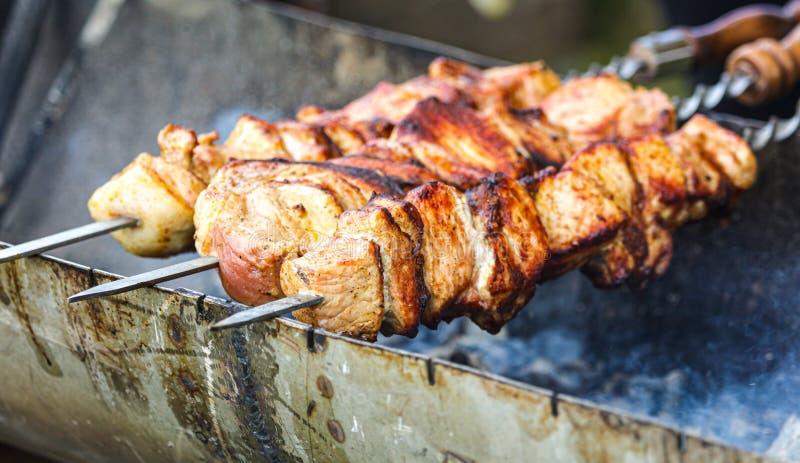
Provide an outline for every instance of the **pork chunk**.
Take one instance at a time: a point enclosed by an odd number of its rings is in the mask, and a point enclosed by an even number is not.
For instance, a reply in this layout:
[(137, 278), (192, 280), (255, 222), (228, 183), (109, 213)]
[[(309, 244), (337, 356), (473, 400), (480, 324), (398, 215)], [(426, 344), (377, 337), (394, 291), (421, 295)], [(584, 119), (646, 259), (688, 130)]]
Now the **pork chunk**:
[(193, 232), (193, 209), (198, 196), (206, 186), (201, 180), (183, 168), (143, 152), (124, 169), (95, 191), (88, 202), (88, 207), (92, 217), (96, 222), (123, 216), (139, 218), (139, 226), (116, 231), (110, 234), (129, 252), (143, 256), (166, 256), (191, 249)]

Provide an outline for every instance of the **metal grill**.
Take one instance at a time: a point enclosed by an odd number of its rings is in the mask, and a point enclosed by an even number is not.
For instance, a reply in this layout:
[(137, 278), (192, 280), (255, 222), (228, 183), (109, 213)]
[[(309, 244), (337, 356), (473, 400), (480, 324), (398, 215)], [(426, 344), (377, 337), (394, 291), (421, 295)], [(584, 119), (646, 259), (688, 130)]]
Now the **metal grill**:
[[(109, 278), (92, 267), (129, 275), (154, 267), (153, 261), (126, 255), (109, 236), (52, 251), (53, 255), (89, 266), (84, 267), (35, 258), (0, 265), (0, 329), (8, 344), (2, 358), (4, 398), (0, 403), (0, 437), (66, 459), (207, 459), (373, 461), (388, 450), (389, 456), (454, 461), (520, 460), (533, 451), (544, 459), (666, 461), (760, 461), (770, 447), (800, 405), (796, 306), (800, 306), (800, 221), (797, 140), (762, 151), (757, 187), (743, 195), (734, 213), (719, 223), (698, 223), (678, 232), (673, 266), (666, 276), (643, 291), (597, 291), (579, 274), (542, 285), (534, 301), (497, 337), (477, 333), (461, 322), (408, 339), (383, 339), (378, 347), (324, 334), (285, 319), (218, 336), (208, 333), (209, 323), (242, 308), (212, 297), (223, 294), (214, 274), (207, 273), (174, 282), (206, 294), (145, 289), (90, 304), (89, 312), (65, 304), (66, 296)], [(175, 8), (170, 2), (126, 2), (104, 40), (87, 45), (78, 70), (61, 83), (68, 90), (44, 131), (32, 133), (24, 145), (30, 163), (0, 223), (2, 236), (15, 243), (90, 221), (85, 204), (93, 189), (140, 151), (154, 150), (152, 135), (167, 120), (226, 132), (242, 111), (275, 120), (310, 102), (332, 107), (352, 99), (381, 80), (400, 81), (422, 72), (432, 58), (442, 53), (482, 65), (495, 64), (488, 59), (457, 50), (277, 7), (206, 0)], [(756, 122), (722, 117), (734, 129), (762, 127)], [(41, 401), (30, 401), (31, 389)]]

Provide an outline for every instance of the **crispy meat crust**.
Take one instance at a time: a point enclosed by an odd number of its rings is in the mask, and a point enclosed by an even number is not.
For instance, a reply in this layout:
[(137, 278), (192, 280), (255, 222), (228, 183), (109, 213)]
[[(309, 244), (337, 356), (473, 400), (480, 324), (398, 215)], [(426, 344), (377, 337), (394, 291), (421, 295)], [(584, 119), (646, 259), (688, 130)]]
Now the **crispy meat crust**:
[(331, 163), (341, 165), (366, 169), (382, 174), (390, 179), (405, 190), (409, 190), (421, 184), (437, 180), (437, 177), (418, 163), (414, 161), (399, 162), (365, 155), (351, 155), (332, 160)]
[(469, 286), (473, 272), (474, 262), (472, 242), (474, 232), (470, 210), (464, 195), (451, 186), (438, 182), (433, 182), (421, 186), (409, 192), (405, 199), (415, 207), (419, 214), (423, 224), (422, 251), (425, 284), (430, 294), (428, 305), (421, 318), (423, 323), (429, 327), (435, 327), (442, 319), (447, 317), (448, 310), (455, 310), (455, 317), (460, 309), (453, 307), (456, 297)]
[(393, 139), (408, 146), (416, 159), (443, 180), (462, 189), (466, 189), (477, 184), (480, 180), (495, 172), (501, 172), (513, 178), (520, 178), (530, 171), (530, 165), (525, 156), (516, 149), (490, 121), (479, 113), (469, 108), (446, 104), (434, 99), (428, 99), (419, 103), (414, 109), (397, 127), (393, 135)]
[(280, 159), (302, 161), (323, 161), (340, 155), (338, 147), (327, 135), (322, 128), (309, 124), (292, 121), (267, 122), (250, 115), (245, 114), (239, 118), (233, 130), (223, 145), (213, 145), (213, 139), (193, 147), (190, 165), (191, 170), (207, 182), (212, 178), (218, 169), (231, 160), (259, 160)]
[(628, 220), (620, 234), (608, 247), (593, 257), (583, 269), (596, 285), (602, 287), (616, 286), (629, 279), (640, 268), (646, 263), (648, 249), (645, 232), (639, 209), (642, 196), (642, 192), (629, 167), (625, 153), (612, 143), (598, 143), (575, 154), (563, 167), (563, 171), (575, 171), (592, 180), (601, 188), (605, 195), (616, 203), (627, 214)]
[(704, 157), (726, 176), (729, 182), (738, 190), (745, 190), (750, 188), (755, 181), (757, 173), (757, 161), (755, 156), (747, 143), (736, 134), (722, 127), (704, 115), (694, 115), (679, 131), (693, 138), (700, 145)]
[(487, 331), (495, 333), (522, 308), (533, 295), (548, 254), (547, 237), (538, 215), (533, 199), (520, 184), (501, 174), (495, 174), (485, 180), (477, 187), (466, 192), (476, 233), (474, 253), (475, 261), (471, 286), (460, 295), (456, 303), (465, 313), (469, 313), (473, 321)]
[(648, 248), (648, 257), (638, 271), (639, 278), (633, 284), (641, 284), (653, 276), (661, 276), (666, 271), (672, 256), (672, 237), (668, 229), (680, 220), (681, 212), (686, 203), (686, 178), (678, 160), (669, 149), (661, 136), (651, 135), (643, 138), (626, 142), (622, 146), (628, 156), (628, 161), (636, 180), (642, 191), (642, 200), (640, 204), (640, 213), (644, 227)]
[(549, 121), (566, 129), (572, 142), (578, 149), (598, 141), (638, 137), (651, 133), (666, 133), (674, 130), (675, 120), (674, 108), (668, 97), (659, 90), (634, 89), (626, 82), (615, 75), (606, 74), (601, 76), (575, 78), (552, 92), (544, 100), (541, 106)]
[(560, 85), (559, 77), (541, 62), (522, 63), (514, 65), (492, 68), (482, 71), (466, 63), (447, 58), (440, 57), (436, 59), (429, 65), (428, 72), (429, 77), (446, 82), (464, 91), (472, 96), (477, 106), (482, 109), (502, 104), (514, 109), (525, 109), (538, 107), (544, 98)]
[(337, 235), (354, 237), (365, 236), (377, 245), (381, 256), (381, 267), (383, 274), (385, 311), (382, 329), (385, 334), (401, 334), (412, 336), (416, 333), (419, 320), (421, 298), (417, 291), (416, 285), (407, 283), (415, 281), (417, 268), (411, 239), (399, 226), (388, 209), (373, 203), (357, 210), (347, 211), (340, 217)]
[(542, 279), (551, 279), (579, 267), (616, 237), (621, 228), (628, 218), (624, 211), (593, 181), (574, 171), (563, 171), (553, 175), (547, 175), (528, 185), (533, 194), (540, 221), (546, 232), (550, 254), (542, 273)]

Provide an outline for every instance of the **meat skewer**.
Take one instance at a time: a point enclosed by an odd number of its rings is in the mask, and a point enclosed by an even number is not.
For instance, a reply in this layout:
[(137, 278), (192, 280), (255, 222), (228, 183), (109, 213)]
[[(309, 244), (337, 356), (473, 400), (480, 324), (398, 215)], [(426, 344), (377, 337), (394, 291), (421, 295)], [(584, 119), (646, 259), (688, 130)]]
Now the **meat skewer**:
[[(664, 272), (672, 251), (669, 230), (729, 199), (754, 181), (755, 163), (744, 142), (700, 116), (674, 134), (675, 113), (664, 93), (634, 88), (612, 76), (577, 79), (555, 89), (537, 68), (534, 79), (518, 78), (534, 69), (529, 66), (479, 71), (460, 63), (440, 59), (432, 64), (428, 75), (399, 86), (384, 85), (340, 111), (303, 110), (299, 121), (270, 124), (245, 116), (223, 146), (214, 145), (216, 134), (199, 135), (177, 126), (168, 126), (159, 135), (162, 157), (143, 154), (93, 196), (89, 206), (95, 216), (132, 215), (142, 220), (142, 226), (119, 232), (127, 249), (146, 256), (179, 252), (193, 236), (199, 253), (218, 256), (223, 285), (234, 298), (252, 305), (299, 292), (324, 295), (322, 305), (296, 313), (301, 320), (370, 340), (379, 332), (413, 335), (420, 321), (430, 326), (466, 314), (489, 331), (496, 331), (530, 299), (540, 278), (551, 278), (582, 265), (598, 285), (615, 285), (627, 280), (641, 283)], [(342, 145), (370, 155), (351, 155), (329, 162), (253, 161), (264, 156), (327, 159), (343, 154)], [(426, 183), (401, 195), (413, 186), (437, 178), (445, 182)], [(124, 283), (141, 285), (145, 277)], [(226, 161), (237, 156), (251, 161)], [(574, 147), (584, 148), (570, 156)]]
[[(94, 195), (101, 200), (89, 202), (94, 219), (103, 220), (120, 214), (141, 218), (142, 226), (113, 235), (129, 250), (140, 255), (168, 255), (191, 248), (191, 219), (193, 202), (219, 167), (232, 158), (251, 159), (288, 158), (299, 161), (328, 159), (351, 148), (350, 156), (340, 157), (334, 162), (352, 166), (383, 167), (383, 173), (411, 186), (432, 179), (427, 171), (459, 187), (468, 187), (492, 172), (503, 171), (515, 178), (547, 165), (561, 165), (577, 148), (604, 138), (634, 136), (653, 131), (670, 132), (674, 127), (674, 113), (667, 97), (658, 91), (644, 91), (610, 76), (576, 80), (556, 89), (556, 76), (537, 63), (480, 71), (462, 63), (441, 59), (431, 64), (429, 75), (400, 85), (380, 84), (373, 92), (338, 111), (300, 110), (304, 120), (271, 124), (246, 116), (241, 119), (224, 145), (214, 145), (215, 134), (198, 135), (177, 126), (168, 126), (159, 135), (161, 158), (141, 154), (132, 164)], [(154, 214), (167, 208), (152, 209), (143, 201), (131, 204), (106, 198), (130, 196), (138, 188), (144, 190), (135, 196), (172, 196), (169, 219)], [(462, 145), (468, 141), (493, 144), (492, 156), (470, 155), (466, 160), (449, 157), (447, 143)], [(440, 133), (418, 132), (420, 126), (440, 131), (444, 119), (459, 129), (458, 139), (443, 140)], [(392, 126), (391, 139), (377, 137), (365, 142), (365, 138), (381, 130), (363, 127)], [(550, 113), (569, 131), (547, 121)], [(424, 137), (439, 137), (438, 146), (432, 146)], [(581, 113), (598, 112), (592, 119), (580, 118)], [(479, 136), (487, 131), (494, 133), (495, 140)], [(540, 102), (543, 110), (529, 110)], [(486, 146), (473, 146), (476, 151), (485, 151)], [(443, 100), (428, 97), (441, 96)]]
[[(539, 110), (529, 109), (558, 87), (558, 78), (540, 63), (521, 64), (482, 71), (465, 64), (442, 58), (431, 63), (429, 75), (398, 85), (382, 83), (367, 95), (338, 111), (325, 111), (311, 107), (300, 110), (297, 122), (285, 121), (272, 124), (244, 115), (224, 146), (213, 145), (218, 136), (215, 132), (200, 135), (178, 126), (169, 125), (158, 135), (162, 153), (161, 159), (148, 155), (140, 156), (116, 178), (120, 188), (106, 188), (107, 195), (126, 194), (145, 198), (160, 197), (169, 198), (154, 208), (125, 206), (124, 200), (116, 199), (116, 206), (92, 214), (100, 222), (127, 215), (140, 218), (136, 229), (113, 234), (129, 251), (143, 255), (168, 255), (191, 248), (191, 211), (194, 199), (217, 169), (231, 158), (260, 159), (281, 157), (299, 160), (321, 160), (358, 150), (355, 155), (336, 159), (336, 163), (379, 170), (390, 168), (403, 171), (400, 179), (406, 188), (435, 179), (413, 160), (404, 146), (381, 139), (369, 144), (368, 139), (387, 135), (390, 128), (420, 100), (432, 96), (478, 110), (494, 119), (529, 161), (549, 165), (559, 165), (575, 150), (562, 130), (546, 122)], [(19, 248), (7, 252), (9, 258), (22, 257), (19, 252)], [(617, 103), (617, 107), (625, 106), (624, 94)], [(84, 239), (97, 235), (90, 233), (79, 235)], [(141, 206), (149, 201), (138, 201)]]
[[(552, 278), (591, 259), (611, 270), (636, 270), (661, 274), (672, 250), (669, 230), (706, 213), (699, 203), (712, 203), (749, 186), (753, 179), (752, 165), (742, 165), (729, 190), (722, 182), (702, 193), (700, 186), (684, 180), (681, 162), (688, 167), (690, 159), (675, 157), (664, 175), (659, 171), (668, 159), (652, 152), (660, 146), (663, 155), (671, 155), (663, 141), (646, 139), (635, 143), (596, 145), (575, 155), (560, 172), (531, 181), (528, 195), (522, 185), (502, 175), (492, 177), (464, 193), (441, 183), (426, 184), (409, 192), (403, 200), (379, 196), (362, 208), (341, 214), (336, 231), (300, 256), (282, 255), (279, 287), (285, 294), (308, 293), (324, 295), (326, 303), (295, 313), (297, 319), (334, 331), (373, 340), (379, 329), (386, 334), (414, 334), (418, 317), (428, 326), (466, 314), (487, 330), (496, 331), (531, 297), (540, 276)], [(633, 269), (618, 264), (621, 259), (605, 257), (636, 213), (640, 218), (644, 242), (655, 250), (653, 261), (633, 262)], [(645, 192), (643, 205), (639, 211), (622, 207), (621, 190), (610, 183), (613, 176), (634, 178)], [(602, 164), (611, 164), (611, 154), (624, 158), (627, 149), (629, 161), (641, 163), (626, 174), (607, 167), (605, 174), (587, 169), (594, 157)], [(674, 142), (716, 129), (701, 119), (676, 136)], [(745, 159), (753, 156), (739, 138), (737, 147), (723, 157)], [(418, 278), (406, 276), (421, 254), (423, 263), (421, 290)], [(258, 168), (251, 163), (234, 163), (223, 168), (226, 174)], [(622, 240), (618, 245), (617, 254), (628, 253), (632, 247)], [(718, 141), (732, 134), (717, 127)], [(408, 205), (420, 216), (417, 220), (409, 219)], [(267, 271), (258, 279), (275, 282)], [(415, 233), (412, 225), (416, 222), (424, 226)], [(686, 170), (694, 175), (700, 170), (692, 167)], [(405, 240), (398, 230), (407, 231)]]
[[(496, 120), (468, 107), (443, 103), (434, 99), (425, 99), (417, 104), (397, 126), (391, 141), (367, 146), (382, 152), (382, 158), (351, 156), (337, 159), (345, 165), (358, 160), (357, 166), (364, 166), (364, 161), (378, 164), (381, 175), (412, 185), (440, 178), (465, 190), (493, 172), (504, 172), (515, 179), (533, 173), (534, 169)], [(97, 191), (90, 202), (90, 208), (97, 219), (122, 214), (153, 218), (142, 227), (120, 233), (118, 237), (132, 252), (149, 255), (174, 251), (173, 242), (184, 243), (192, 227), (188, 219), (194, 201), (204, 186), (189, 181), (184, 167), (191, 162), (187, 157), (201, 138), (176, 126), (168, 126), (158, 136), (164, 160), (142, 154), (117, 177)], [(595, 138), (653, 130), (653, 124), (671, 124), (673, 119), (668, 101), (656, 94), (634, 90), (617, 79), (602, 77), (571, 82), (563, 87), (565, 95), (550, 94), (558, 99), (551, 107), (573, 103), (568, 96), (573, 95), (586, 103), (592, 95), (603, 114), (588, 121), (580, 118), (575, 109), (563, 111), (561, 115), (585, 143)], [(283, 254), (243, 257), (250, 254), (252, 229), (230, 229), (224, 233), (226, 245), (221, 248), (223, 284), (234, 298), (249, 304), (259, 304), (271, 297), (281, 297), (274, 266), (283, 258)], [(341, 210), (336, 209), (336, 198), (328, 198), (328, 203), (334, 204), (326, 220), (317, 220), (318, 224), (331, 223), (342, 211), (363, 206), (373, 192), (389, 192), (385, 185), (366, 184), (359, 198), (350, 198)], [(449, 69), (435, 71), (437, 75), (448, 75), (450, 79), (463, 78), (469, 83), (480, 82), (479, 71), (453, 62), (442, 61)], [(275, 189), (269, 194), (295, 194), (310, 165), (292, 170), (289, 178), (294, 184)], [(183, 185), (183, 189), (169, 198), (170, 207), (161, 210), (142, 198), (160, 197), (171, 185)], [(262, 276), (268, 273), (273, 276), (250, 280), (252, 284), (243, 285), (224, 277), (237, 274), (243, 268)], [(148, 182), (139, 175), (150, 167), (151, 171), (173, 173), (173, 181)], [(655, 96), (656, 103), (645, 109), (640, 105), (633, 111), (622, 106), (626, 102), (636, 101), (644, 96)], [(243, 135), (253, 131), (240, 123), (229, 138), (248, 146), (254, 145)], [(437, 176), (431, 176), (413, 165), (386, 161), (397, 159), (404, 161), (410, 157), (434, 169)], [(202, 223), (211, 221), (200, 219), (197, 244), (200, 254), (208, 254), (211, 248), (205, 242)], [(132, 205), (124, 201), (137, 186), (148, 189)], [(482, 101), (502, 101), (491, 88), (479, 91)], [(284, 223), (271, 230), (281, 232), (269, 239), (279, 241), (288, 233)], [(640, 125), (618, 123), (639, 116)], [(494, 72), (493, 77), (517, 73), (504, 68), (502, 73)], [(330, 190), (333, 185), (310, 185)], [(301, 226), (298, 237), (308, 232)], [(158, 239), (158, 232), (167, 235), (165, 239)], [(306, 185), (306, 194), (315, 192)], [(243, 118), (246, 124), (252, 124), (250, 118)], [(84, 295), (77, 295), (71, 300), (77, 300)]]
[[(287, 259), (280, 267), (280, 285), (292, 291), (302, 291), (302, 287), (310, 282), (321, 283), (308, 275), (327, 275), (330, 282), (349, 274), (342, 271), (341, 262), (335, 260), (343, 251), (356, 253), (358, 263), (354, 268), (358, 276), (347, 280), (346, 284), (335, 284), (334, 287), (346, 288), (356, 285), (350, 294), (368, 294), (365, 300), (370, 303), (358, 305), (358, 301), (345, 301), (328, 291), (325, 303), (312, 312), (316, 318), (322, 313), (323, 322), (334, 320), (334, 324), (325, 326), (333, 331), (341, 331), (370, 339), (376, 334), (378, 329), (384, 329), (387, 334), (396, 333), (413, 334), (420, 312), (419, 308), (426, 305), (428, 310), (422, 316), (424, 323), (431, 325), (437, 323), (439, 319), (449, 319), (465, 313), (464, 307), (476, 309), (487, 308), (489, 313), (471, 314), (475, 320), (487, 329), (496, 330), (505, 321), (513, 315), (530, 296), (540, 273), (553, 276), (578, 266), (615, 238), (623, 224), (628, 223), (627, 216), (632, 214), (632, 204), (628, 205), (627, 211), (617, 204), (626, 202), (619, 196), (610, 195), (609, 191), (619, 193), (622, 189), (612, 185), (613, 170), (602, 175), (604, 164), (615, 165), (611, 161), (614, 153), (618, 157), (624, 157), (618, 145), (609, 143), (593, 146), (579, 153), (568, 161), (562, 172), (535, 180), (531, 185), (536, 185), (534, 195), (528, 197), (528, 205), (518, 209), (516, 216), (526, 212), (530, 214), (537, 210), (545, 211), (541, 223), (548, 235), (546, 240), (540, 237), (536, 242), (547, 242), (546, 246), (538, 246), (540, 258), (527, 261), (529, 265), (521, 265), (528, 270), (509, 273), (505, 279), (507, 286), (498, 292), (496, 283), (494, 292), (487, 293), (487, 285), (472, 281), (469, 265), (462, 265), (462, 273), (432, 264), (421, 273), (427, 278), (425, 285), (431, 295), (432, 303), (422, 304), (419, 297), (408, 297), (409, 280), (414, 278), (391, 275), (408, 275), (412, 266), (406, 252), (398, 251), (400, 255), (406, 255), (405, 262), (380, 259), (378, 249), (395, 247), (404, 242), (403, 235), (398, 233), (396, 223), (414, 223), (414, 220), (396, 218), (399, 213), (391, 214), (391, 221), (383, 210), (389, 210), (391, 204), (377, 206), (372, 203), (361, 209), (352, 210), (339, 216), (336, 231), (331, 239), (335, 241), (332, 248), (316, 247), (296, 258), (290, 260), (285, 257), (295, 248), (277, 250), (275, 262)], [(639, 187), (649, 190), (651, 194), (645, 195), (646, 203), (641, 209), (644, 231), (657, 230), (661, 222), (666, 226), (677, 226), (691, 216), (698, 217), (703, 215), (705, 209), (696, 205), (724, 199), (727, 194), (723, 184), (727, 182), (715, 182), (710, 189), (703, 190), (692, 182), (685, 182), (682, 175), (674, 186), (679, 189), (676, 195), (665, 194), (665, 190), (651, 187), (669, 185), (657, 183), (659, 179), (669, 181), (669, 175), (661, 175), (653, 169), (647, 170), (648, 161), (656, 160), (652, 167), (667, 159), (663, 156), (677, 153), (673, 161), (673, 169), (663, 170), (683, 175), (684, 171), (694, 174), (706, 174), (702, 169), (705, 165), (694, 158), (697, 153), (693, 150), (683, 154), (677, 149), (670, 151), (663, 140), (656, 136), (643, 141), (626, 143), (622, 148), (629, 152), (628, 159), (634, 166), (627, 175), (632, 178), (635, 171)], [(253, 162), (240, 161), (226, 165), (217, 176), (209, 189), (203, 192), (198, 203), (198, 222), (212, 223), (221, 219), (208, 218), (206, 203), (213, 204), (220, 198), (227, 200), (225, 194), (254, 201), (261, 205), (265, 203), (252, 198), (252, 194), (269, 190), (265, 187), (264, 180), (273, 189), (289, 189), (286, 193), (290, 194), (295, 186), (287, 183), (269, 184), (274, 180), (285, 180), (287, 171), (300, 169), (306, 174), (319, 174), (320, 166), (315, 166), (316, 171), (308, 173), (309, 165), (275, 161)], [(715, 170), (726, 169), (726, 179), (730, 179), (734, 186), (733, 190), (747, 188), (753, 180), (754, 166), (751, 159), (752, 155), (741, 140), (701, 116), (667, 139), (672, 144), (679, 147), (684, 145), (701, 144), (700, 150), (706, 160), (711, 158), (715, 162), (714, 166), (726, 166)], [(438, 259), (428, 259), (428, 262), (445, 262), (454, 256), (467, 262), (476, 255), (475, 248), (469, 244), (463, 231), (471, 228), (477, 230), (476, 224), (482, 216), (492, 217), (504, 208), (497, 204), (486, 210), (495, 211), (491, 214), (473, 213), (473, 204), (458, 195), (464, 195), (454, 188), (441, 184), (429, 184), (411, 191), (407, 198), (421, 216), (427, 217), (422, 212), (432, 214), (423, 230), (430, 231), (437, 228), (434, 224), (445, 223), (452, 217), (462, 217), (461, 226), (449, 229), (462, 229), (461, 239), (450, 240), (450, 244), (467, 242), (460, 252), (455, 252), (451, 245)], [(519, 203), (527, 196), (519, 193), (520, 185), (501, 175), (496, 181), (491, 193), (480, 194), (481, 188), (488, 189), (484, 182), (477, 189), (468, 191), (466, 197), (503, 198), (502, 191), (518, 191), (513, 197)], [(337, 326), (337, 317), (342, 318), (340, 313), (326, 315), (326, 303), (328, 309), (347, 307), (352, 311), (366, 310), (369, 316), (356, 319), (356, 325)], [(232, 259), (223, 257), (223, 261), (233, 262), (235, 266), (224, 272), (230, 275), (246, 274), (251, 270), (247, 264), (237, 272), (236, 261), (242, 255), (241, 251)], [(225, 244), (221, 249), (225, 249), (231, 237), (237, 237), (236, 228), (242, 226), (241, 221), (232, 220), (222, 221), (234, 225), (233, 233), (229, 228), (222, 234)], [(312, 214), (312, 222), (319, 225), (330, 221), (316, 219), (325, 209), (317, 206), (316, 213), (304, 206), (303, 214)], [(198, 225), (198, 249), (203, 253), (203, 242), (211, 233)], [(508, 257), (508, 248), (504, 249), (505, 258), (495, 257), (494, 262), (507, 268), (514, 267)], [(518, 229), (530, 234), (537, 230), (535, 222), (530, 220)], [(298, 274), (300, 278), (291, 279), (286, 266), (305, 267)], [(377, 282), (382, 278), (397, 285), (393, 291), (390, 287), (380, 291)], [(297, 318), (323, 325), (318, 319), (300, 312)], [(553, 257), (545, 266), (543, 256), (547, 253), (547, 244)], [(259, 275), (275, 274), (275, 266), (266, 265), (265, 273)], [(382, 298), (386, 302), (384, 313), (379, 313), (380, 304), (374, 303)], [(721, 140), (733, 146), (733, 150), (720, 149)], [(250, 294), (237, 294), (229, 289), (236, 299), (246, 299)], [(431, 185), (437, 185), (433, 192), (421, 193)], [(439, 246), (428, 247), (428, 256), (435, 252)], [(600, 169), (591, 161), (594, 157), (601, 161)], [(568, 208), (568, 213), (558, 212), (558, 205)], [(682, 201), (687, 191), (691, 201), (687, 204)], [(584, 225), (584, 229), (575, 232), (575, 224)], [(608, 266), (617, 260), (601, 259)], [(409, 237), (414, 231), (407, 227), (404, 231)], [(485, 245), (478, 248), (493, 251), (492, 246)], [(505, 210), (514, 206), (514, 201), (506, 203)], [(246, 221), (245, 230), (253, 225), (253, 221)], [(622, 243), (621, 253), (631, 248)], [(268, 286), (274, 288), (276, 284), (267, 278)], [(485, 290), (470, 290), (462, 294), (470, 286)], [(253, 289), (251, 285), (239, 285), (247, 290)], [(530, 205), (531, 197), (535, 199), (536, 208)], [(258, 256), (257, 262), (271, 262)], [(714, 146), (718, 151), (709, 151), (708, 146)], [(323, 229), (318, 226), (314, 233), (321, 233)], [(662, 271), (654, 264), (650, 264), (657, 272)], [(492, 275), (497, 272), (488, 271), (482, 273)], [(570, 199), (564, 200), (564, 195), (571, 195)], [(348, 254), (348, 261), (353, 261), (352, 255)], [(241, 213), (234, 213), (234, 217), (241, 217)], [(657, 245), (660, 240), (649, 240)], [(378, 199), (391, 202), (391, 198)], [(406, 209), (394, 207), (398, 212)], [(493, 293), (497, 298), (486, 296)], [(344, 228), (346, 233), (342, 234), (340, 228)], [(326, 268), (334, 274), (325, 273)], [(317, 292), (326, 293), (318, 287)], [(662, 207), (660, 202), (671, 207)], [(437, 243), (437, 238), (428, 240)], [(499, 226), (498, 230), (502, 231), (505, 227)], [(526, 246), (515, 246), (515, 250)], [(304, 187), (311, 187), (307, 181)], [(520, 287), (520, 281), (527, 282)], [(710, 138), (706, 134), (716, 134)], [(555, 206), (555, 211), (547, 212)], [(467, 213), (457, 213), (469, 209)], [(580, 236), (587, 237), (582, 242)], [(416, 291), (419, 295), (425, 291)], [(658, 212), (659, 218), (653, 217)], [(234, 206), (233, 211), (240, 210)], [(308, 205), (308, 201), (300, 204)]]

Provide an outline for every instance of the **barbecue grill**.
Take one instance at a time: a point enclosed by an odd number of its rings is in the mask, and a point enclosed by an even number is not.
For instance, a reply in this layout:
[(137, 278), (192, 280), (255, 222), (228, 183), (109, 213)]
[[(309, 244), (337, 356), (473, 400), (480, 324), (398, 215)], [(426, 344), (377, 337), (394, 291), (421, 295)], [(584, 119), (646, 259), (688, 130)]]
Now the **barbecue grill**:
[[(107, 236), (52, 251), (53, 257), (31, 257), (0, 265), (3, 392), (0, 402), (0, 436), (3, 441), (63, 460), (364, 461), (386, 460), (493, 461), (760, 461), (796, 457), (784, 443), (792, 433), (800, 378), (795, 337), (800, 319), (793, 309), (800, 304), (800, 216), (795, 139), (759, 152), (760, 178), (722, 225), (698, 222), (679, 231), (673, 269), (645, 290), (598, 291), (575, 273), (540, 286), (536, 299), (497, 337), (482, 334), (461, 321), (410, 339), (381, 339), (375, 346), (317, 330), (284, 318), (226, 332), (209, 332), (211, 323), (246, 308), (225, 299), (214, 275), (206, 273), (173, 283), (190, 289), (149, 288), (70, 306), (66, 296), (115, 278), (101, 268), (127, 275), (153, 268), (153, 261), (127, 255)], [(167, 119), (227, 131), (242, 111), (275, 120), (310, 102), (335, 108), (382, 80), (399, 81), (420, 73), (434, 56), (446, 55), (484, 66), (494, 61), (459, 50), (272, 5), (206, 0), (176, 5), (171, 2), (126, 2), (118, 13), (93, 18), (111, 27), (107, 35), (89, 42), (65, 64), (76, 70), (57, 80), (46, 109), (47, 130), (36, 130), (24, 142), (25, 168), (2, 218), (2, 237), (14, 243), (90, 221), (84, 203), (96, 186), (128, 161), (132, 147), (149, 148), (149, 138)], [(718, 115), (718, 119), (736, 131), (761, 127), (759, 122)]]

